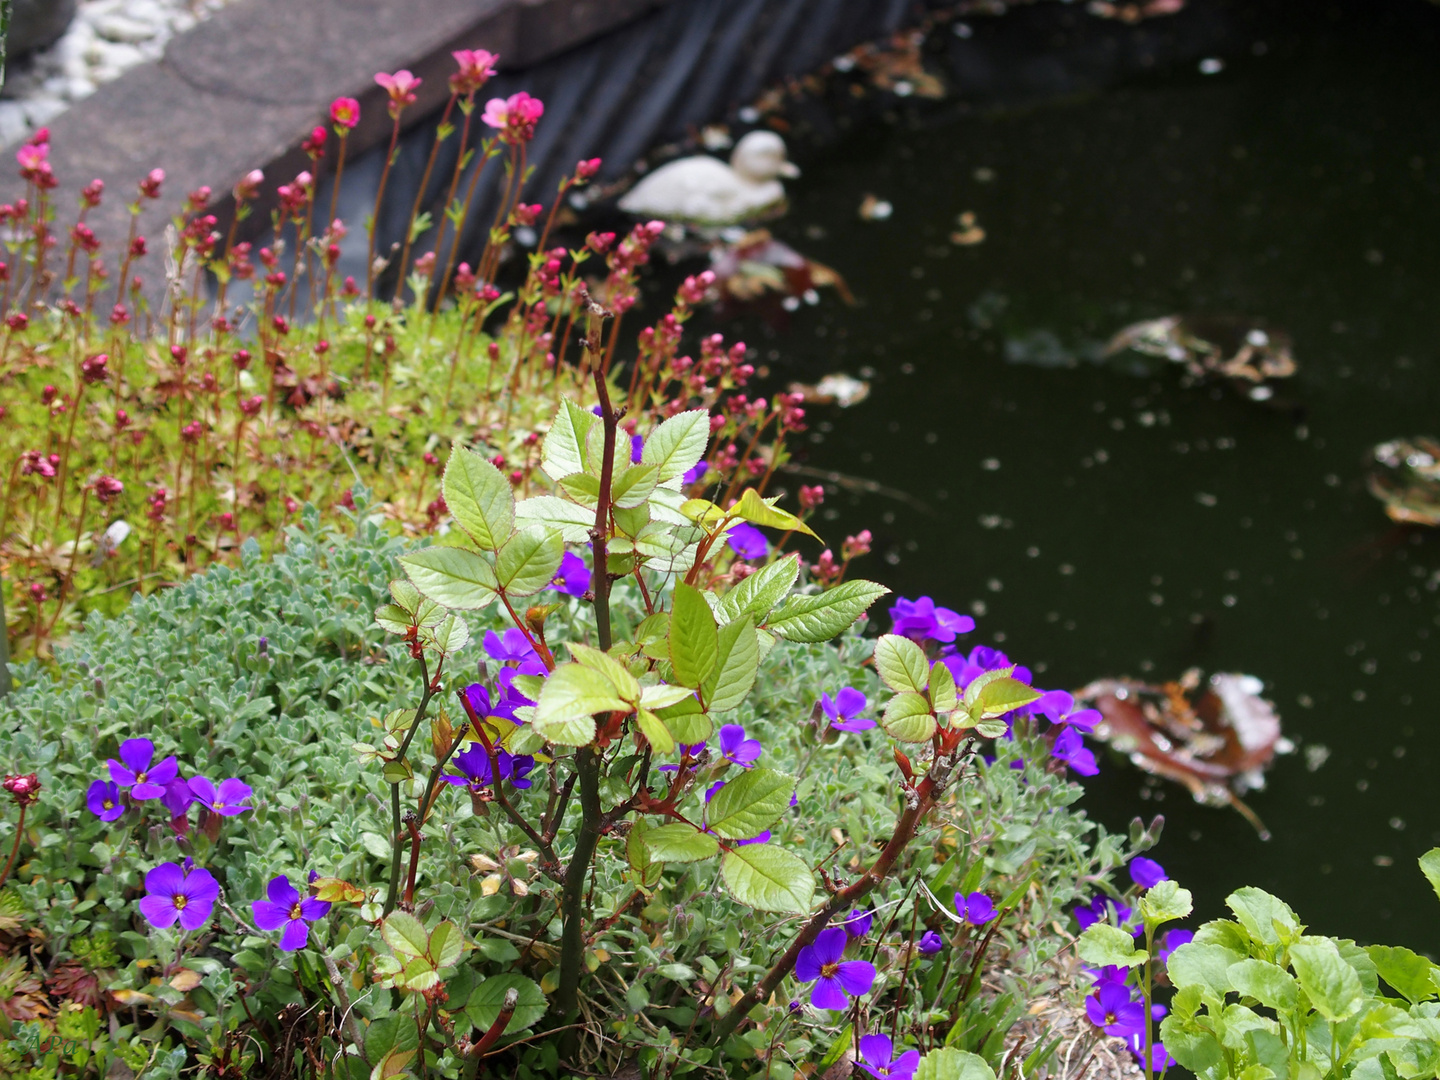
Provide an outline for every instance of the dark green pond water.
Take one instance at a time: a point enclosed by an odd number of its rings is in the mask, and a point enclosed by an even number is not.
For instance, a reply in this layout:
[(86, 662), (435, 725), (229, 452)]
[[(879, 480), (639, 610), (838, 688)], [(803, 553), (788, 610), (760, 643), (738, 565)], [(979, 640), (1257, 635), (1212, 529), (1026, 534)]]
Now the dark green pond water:
[[(927, 504), (931, 512), (877, 495), (832, 495), (821, 532), (836, 547), (847, 532), (872, 527), (878, 547), (860, 573), (978, 616), (977, 640), (998, 643), (1049, 687), (1075, 687), (1107, 674), (1174, 679), (1190, 665), (1259, 675), (1301, 752), (1280, 760), (1251, 804), (1275, 834), (1266, 844), (1237, 813), (1196, 806), (1182, 788), (1154, 781), (1112, 756), (1087, 786), (1089, 810), (1111, 827), (1161, 811), (1169, 822), (1156, 857), (1195, 894), (1200, 917), (1218, 916), (1228, 890), (1254, 883), (1284, 896), (1316, 930), (1440, 952), (1440, 908), (1414, 863), (1440, 836), (1434, 772), (1440, 761), (1440, 538), (1393, 528), (1362, 486), (1368, 448), (1391, 437), (1440, 431), (1440, 122), (1440, 9), (1416, 0), (1377, 0), (1332, 14), (1321, 3), (1290, 5), (1253, 22), (1218, 74), (1202, 75), (1193, 59), (1098, 92), (1007, 109), (958, 109), (952, 102), (865, 124), (806, 158), (780, 236), (844, 273), (859, 302), (849, 309), (830, 296), (774, 330), (749, 319), (723, 326), (767, 355), (777, 381), (873, 368), (871, 399), (853, 409), (813, 408), (807, 463), (879, 481)], [(1128, 323), (1181, 311), (1255, 316), (1292, 333), (1300, 373), (1283, 388), (1297, 409), (1270, 408), (1217, 389), (1183, 387), (1173, 365), (1143, 376), (1079, 359), (1072, 368), (1015, 363), (1006, 352), (1081, 353)], [(989, 238), (968, 249), (949, 243), (957, 213), (975, 211)], [(894, 203), (889, 221), (862, 223), (856, 212), (866, 192)]]

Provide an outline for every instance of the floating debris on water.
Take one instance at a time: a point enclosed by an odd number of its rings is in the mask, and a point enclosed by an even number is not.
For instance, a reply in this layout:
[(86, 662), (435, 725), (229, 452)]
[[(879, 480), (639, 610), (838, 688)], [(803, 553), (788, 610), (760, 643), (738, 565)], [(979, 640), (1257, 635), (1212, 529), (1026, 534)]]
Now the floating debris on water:
[(887, 220), (892, 216), (893, 207), (890, 202), (883, 200), (872, 194), (866, 194), (863, 199), (858, 211), (860, 218), (866, 221), (880, 221)]
[(789, 387), (789, 393), (801, 393), (806, 404), (832, 404), (846, 409), (867, 399), (871, 388), (869, 383), (855, 378), (845, 373), (833, 373), (823, 377), (815, 384), (792, 383)]
[(813, 303), (818, 301), (817, 289), (830, 287), (835, 289), (847, 304), (853, 303), (853, 298), (842, 276), (830, 267), (809, 258), (775, 238), (768, 230), (760, 229), (742, 234), (732, 241), (713, 248), (711, 252), (712, 268), (724, 300), (744, 303), (758, 300), (770, 291), (788, 299)]
[(1128, 757), (1138, 768), (1184, 785), (1199, 803), (1215, 806), (1229, 804), (1247, 818), (1264, 840), (1269, 838), (1268, 829), (1239, 797), (1247, 791), (1264, 789), (1264, 773), (1277, 753), (1291, 753), (1294, 745), (1282, 736), (1279, 718), (1272, 704), (1261, 696), (1264, 682), (1253, 676), (1235, 673), (1216, 673), (1203, 682), (1199, 669), (1190, 669), (1178, 681), (1155, 685), (1122, 678), (1097, 680), (1076, 693), (1076, 700), (1100, 711), (1104, 718), (1095, 731), (1097, 736)]
[(1377, 445), (1371, 453), (1376, 467), (1366, 477), (1367, 486), (1372, 495), (1381, 501), (1388, 517), (1397, 523), (1430, 526), (1440, 525), (1440, 441), (1427, 436), (1418, 436), (1411, 440), (1397, 439)]
[(984, 229), (978, 226), (976, 215), (970, 211), (965, 211), (958, 216), (958, 222), (960, 229), (950, 234), (951, 243), (961, 246), (972, 246), (983, 242), (987, 236)]
[(1173, 315), (1135, 323), (1120, 330), (1107, 344), (1102, 354), (1108, 357), (1130, 350), (1183, 365), (1190, 378), (1197, 381), (1220, 377), (1244, 388), (1251, 400), (1268, 401), (1275, 393), (1266, 380), (1292, 377), (1296, 371), (1289, 334), (1265, 327), (1259, 320), (1224, 316)]

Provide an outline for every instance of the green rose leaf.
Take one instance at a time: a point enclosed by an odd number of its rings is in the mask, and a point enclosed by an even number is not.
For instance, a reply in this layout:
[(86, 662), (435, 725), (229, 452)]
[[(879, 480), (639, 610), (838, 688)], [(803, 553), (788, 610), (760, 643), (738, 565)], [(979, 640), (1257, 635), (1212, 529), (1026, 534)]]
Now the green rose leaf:
[(522, 526), (537, 526), (549, 529), (558, 529), (566, 543), (580, 543), (589, 539), (589, 534), (595, 523), (595, 510), (569, 500), (549, 495), (528, 498), (518, 503), (516, 509), (516, 523)]
[[(637, 681), (627, 668), (613, 657), (599, 649), (576, 642), (568, 645), (573, 660), (583, 666), (603, 674), (613, 685), (620, 698), (631, 705), (642, 697), (642, 691)], [(656, 705), (646, 702), (647, 706), (653, 709)]]
[(640, 693), (640, 704), (649, 709), (656, 710), (667, 708), (689, 698), (693, 698), (694, 691), (685, 687), (662, 684), (643, 687)]
[(662, 720), (654, 712), (642, 707), (637, 710), (636, 721), (641, 732), (649, 742), (657, 754), (666, 755), (673, 753), (676, 746), (675, 739)]
[(699, 688), (714, 669), (718, 658), (718, 631), (714, 616), (701, 591), (680, 581), (675, 587), (669, 629), (669, 651), (675, 682), (691, 688)]
[(938, 661), (929, 669), (929, 692), (933, 711), (940, 714), (949, 713), (957, 709), (959, 702), (954, 676), (947, 665)]
[(1289, 954), (1301, 987), (1318, 1013), (1331, 1023), (1344, 1020), (1359, 1010), (1364, 1000), (1364, 991), (1358, 975), (1341, 955), (1334, 941), (1327, 938), (1313, 938), (1290, 945)]
[(482, 1032), (487, 1031), (499, 1017), (507, 990), (513, 988), (517, 990), (519, 999), (515, 1010), (505, 1029), (505, 1033), (516, 1033), (534, 1025), (544, 1016), (548, 1008), (548, 1003), (539, 985), (526, 977), (516, 974), (502, 974), (491, 976), (474, 989), (464, 1010), (471, 1023)]
[(463, 934), (455, 924), (447, 920), (438, 924), (430, 934), (428, 949), (429, 956), (437, 968), (451, 966), (457, 962), (463, 950)]
[(775, 528), (787, 531), (799, 531), (817, 539), (816, 534), (797, 517), (774, 506), (775, 499), (765, 500), (753, 489), (747, 488), (742, 494), (738, 502), (728, 513), (755, 525)]
[(771, 611), (790, 591), (798, 577), (799, 554), (792, 554), (779, 559), (744, 579), (721, 598), (718, 612), (719, 618), (729, 622), (748, 612), (757, 623), (763, 621)]
[(515, 514), (515, 499), (508, 479), (492, 464), (473, 451), (457, 446), (452, 452), (446, 466), (442, 483), (446, 505), (457, 523), (483, 549), (494, 551), (500, 548), (512, 531)]
[(613, 682), (602, 673), (577, 663), (560, 665), (546, 680), (537, 703), (533, 725), (538, 732), (551, 742), (561, 745), (579, 746), (588, 744), (595, 737), (594, 713), (620, 710), (628, 711), (630, 707), (619, 694)]
[(707, 807), (707, 825), (712, 832), (725, 839), (749, 839), (765, 831), (784, 814), (797, 783), (794, 777), (779, 771), (763, 768), (753, 768), (726, 783), (714, 796)]
[(669, 418), (657, 426), (644, 441), (641, 459), (642, 464), (657, 467), (659, 483), (665, 483), (686, 473), (698, 463), (704, 454), (710, 435), (708, 409), (687, 410)]
[(427, 597), (447, 608), (474, 610), (485, 608), (495, 600), (497, 583), (495, 571), (487, 560), (477, 553), (453, 547), (429, 547), (400, 558), (401, 566), (417, 589)]
[(814, 878), (811, 870), (800, 858), (777, 845), (764, 843), (737, 847), (725, 854), (721, 862), (721, 875), (728, 889), (738, 900), (758, 910), (801, 915), (808, 913), (814, 893)]
[(719, 845), (715, 836), (703, 832), (686, 822), (673, 822), (647, 829), (644, 834), (644, 843), (651, 858), (666, 862), (685, 863), (705, 860), (719, 853)]
[(646, 503), (655, 490), (658, 480), (658, 471), (655, 466), (646, 464), (625, 466), (614, 479), (612, 487), (612, 499), (615, 506), (622, 509), (635, 509)]
[(701, 690), (709, 712), (720, 713), (738, 707), (751, 691), (757, 674), (759, 658), (759, 645), (751, 614), (746, 612), (718, 629), (716, 663), (711, 673), (703, 682)]
[(876, 668), (885, 684), (897, 693), (924, 693), (928, 685), (930, 670), (926, 655), (919, 645), (907, 638), (892, 633), (881, 636), (876, 642), (874, 657)]
[(1095, 966), (1135, 967), (1147, 961), (1148, 955), (1145, 950), (1136, 949), (1134, 938), (1129, 932), (1105, 923), (1095, 923), (1079, 936), (1076, 953), (1086, 962)]
[(907, 692), (898, 694), (888, 702), (881, 719), (881, 725), (892, 738), (904, 743), (921, 743), (929, 739), (936, 729), (937, 721), (931, 713), (929, 700), (922, 694)]
[(393, 911), (382, 923), (381, 935), (384, 942), (399, 956), (410, 958), (423, 956), (427, 952), (429, 936), (420, 920), (411, 914), (401, 911)]
[(671, 706), (655, 710), (677, 742), (693, 745), (709, 738), (713, 730), (713, 721), (703, 711), (700, 703), (692, 696)]
[(843, 583), (820, 594), (805, 596), (793, 596), (767, 619), (766, 627), (781, 637), (797, 642), (816, 643), (829, 640), (850, 627), (876, 599), (889, 593), (889, 589), (871, 582), (857, 579)]
[(521, 597), (531, 595), (549, 586), (564, 555), (564, 546), (561, 533), (534, 527), (527, 527), (513, 534), (500, 550), (497, 557), (496, 574), (499, 584), (510, 596)]
[(585, 470), (586, 464), (585, 446), (590, 430), (599, 422), (595, 415), (567, 398), (562, 402), (542, 445), (542, 470), (553, 480), (558, 482), (562, 477)]

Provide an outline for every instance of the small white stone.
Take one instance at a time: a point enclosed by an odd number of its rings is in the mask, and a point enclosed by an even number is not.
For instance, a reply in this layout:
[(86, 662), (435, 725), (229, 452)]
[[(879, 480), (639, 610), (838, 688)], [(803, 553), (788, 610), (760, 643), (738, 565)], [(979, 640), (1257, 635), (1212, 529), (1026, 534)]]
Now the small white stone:
[(71, 102), (77, 102), (83, 100), (94, 93), (97, 88), (90, 79), (83, 77), (72, 77), (67, 80), (66, 93)]
[(41, 95), (29, 99), (24, 102), (27, 120), (30, 125), (37, 128), (45, 125), (56, 116), (65, 110), (67, 103), (58, 97), (46, 95)]
[(30, 129), (25, 116), (25, 108), (22, 102), (14, 101), (0, 101), (0, 146), (8, 147), (22, 141), (28, 134)]
[(94, 27), (97, 34), (108, 41), (135, 44), (153, 38), (157, 32), (157, 26), (134, 19), (124, 14), (114, 13), (95, 20)]
[(182, 33), (194, 27), (198, 21), (190, 12), (182, 10), (172, 17), (171, 22), (171, 26), (176, 33)]

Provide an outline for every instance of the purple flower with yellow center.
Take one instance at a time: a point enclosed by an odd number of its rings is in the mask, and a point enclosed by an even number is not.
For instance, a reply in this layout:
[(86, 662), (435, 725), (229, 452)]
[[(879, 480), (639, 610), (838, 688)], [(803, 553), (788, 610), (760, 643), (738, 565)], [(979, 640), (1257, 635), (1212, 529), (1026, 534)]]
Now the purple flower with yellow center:
[(591, 579), (591, 571), (580, 556), (574, 552), (566, 551), (563, 556), (557, 571), (551, 583), (551, 588), (570, 596), (577, 597), (583, 596), (590, 589)]
[(208, 920), (219, 895), (219, 883), (208, 870), (193, 867), (191, 860), (186, 858), (184, 866), (169, 861), (151, 869), (146, 875), (144, 883), (148, 894), (139, 901), (141, 913), (151, 925), (161, 928), (171, 927), (178, 920), (183, 930), (196, 930)]
[(1149, 889), (1168, 879), (1165, 870), (1158, 862), (1144, 857), (1135, 857), (1130, 862), (1128, 868), (1132, 881), (1142, 889)]
[(760, 560), (768, 555), (770, 549), (768, 539), (754, 526), (743, 522), (733, 526), (726, 535), (727, 545), (741, 558), (747, 560)]
[(970, 925), (981, 926), (997, 917), (996, 907), (991, 898), (984, 893), (979, 891), (966, 894), (957, 892), (954, 896), (954, 904), (958, 914)]
[(973, 618), (958, 613), (950, 609), (936, 606), (930, 597), (923, 596), (916, 600), (899, 598), (889, 611), (892, 622), (892, 632), (919, 641), (928, 639), (944, 643), (953, 642), (957, 635), (971, 632), (976, 627)]
[(722, 756), (726, 761), (744, 768), (750, 768), (762, 752), (762, 746), (758, 740), (746, 737), (743, 726), (736, 724), (727, 724), (720, 727), (719, 740)]
[(483, 640), (484, 651), (493, 659), (500, 662), (521, 662), (532, 659), (538, 659), (529, 641), (523, 632), (517, 628), (511, 628), (498, 635), (495, 631), (487, 631)]
[(256, 926), (265, 931), (283, 930), (279, 946), (283, 951), (294, 951), (304, 948), (308, 943), (309, 923), (324, 918), (332, 904), (312, 897), (302, 897), (285, 874), (271, 879), (267, 886), (268, 900), (254, 901), (251, 906)]
[(212, 812), (225, 816), (234, 816), (253, 808), (244, 803), (253, 793), (250, 787), (238, 779), (234, 778), (223, 780), (217, 787), (208, 778), (201, 776), (194, 776), (187, 782), (194, 800)]
[(1095, 776), (1099, 770), (1094, 753), (1085, 747), (1080, 733), (1072, 727), (1065, 727), (1057, 735), (1051, 750), (1051, 755), (1054, 759), (1062, 762), (1079, 774), (1086, 776)]
[(853, 939), (864, 937), (870, 930), (873, 922), (874, 914), (873, 909), (851, 911), (842, 925), (848, 937)]
[(1104, 1030), (1107, 1035), (1125, 1038), (1136, 1033), (1143, 1033), (1146, 1021), (1143, 1002), (1134, 1001), (1129, 986), (1111, 981), (1105, 981), (1099, 985), (1097, 991), (1086, 998), (1085, 1005), (1087, 1015), (1091, 1022)]
[(866, 1072), (877, 1080), (908, 1080), (916, 1074), (920, 1060), (920, 1052), (915, 1048), (894, 1057), (892, 1040), (881, 1032), (862, 1036), (859, 1041), (861, 1059), (859, 1063)]
[(137, 800), (157, 799), (165, 794), (165, 786), (178, 774), (178, 766), (174, 754), (151, 766), (155, 751), (153, 743), (149, 739), (137, 738), (127, 740), (121, 744), (119, 750), (120, 760), (106, 759), (112, 781), (121, 788), (130, 788), (131, 798)]
[(121, 801), (119, 789), (115, 782), (101, 779), (93, 782), (87, 790), (87, 805), (91, 812), (107, 823), (116, 820), (124, 814), (125, 808)]
[(833, 700), (828, 694), (822, 693), (820, 701), (822, 712), (831, 719), (830, 727), (844, 732), (859, 732), (875, 727), (877, 721), (867, 718), (860, 718), (859, 714), (868, 707), (868, 699), (860, 691), (850, 687), (843, 687)]
[(941, 951), (944, 947), (944, 942), (940, 935), (934, 931), (926, 931), (922, 936), (917, 946), (919, 952), (923, 955), (933, 955)]
[(811, 1004), (820, 1009), (842, 1010), (848, 1007), (847, 995), (858, 997), (869, 992), (876, 976), (876, 970), (872, 964), (862, 961), (844, 961), (843, 954), (848, 939), (844, 928), (828, 927), (820, 932), (813, 943), (802, 948), (797, 958), (795, 969), (797, 979), (804, 983), (815, 982), (810, 997)]
[[(452, 785), (465, 786), (471, 791), (478, 793), (488, 786), (493, 780), (489, 755), (483, 744), (476, 741), (471, 743), (470, 748), (452, 757), (450, 764), (458, 772), (442, 774), (441, 780)], [(503, 776), (506, 763), (502, 758), (503, 750), (496, 758)]]

